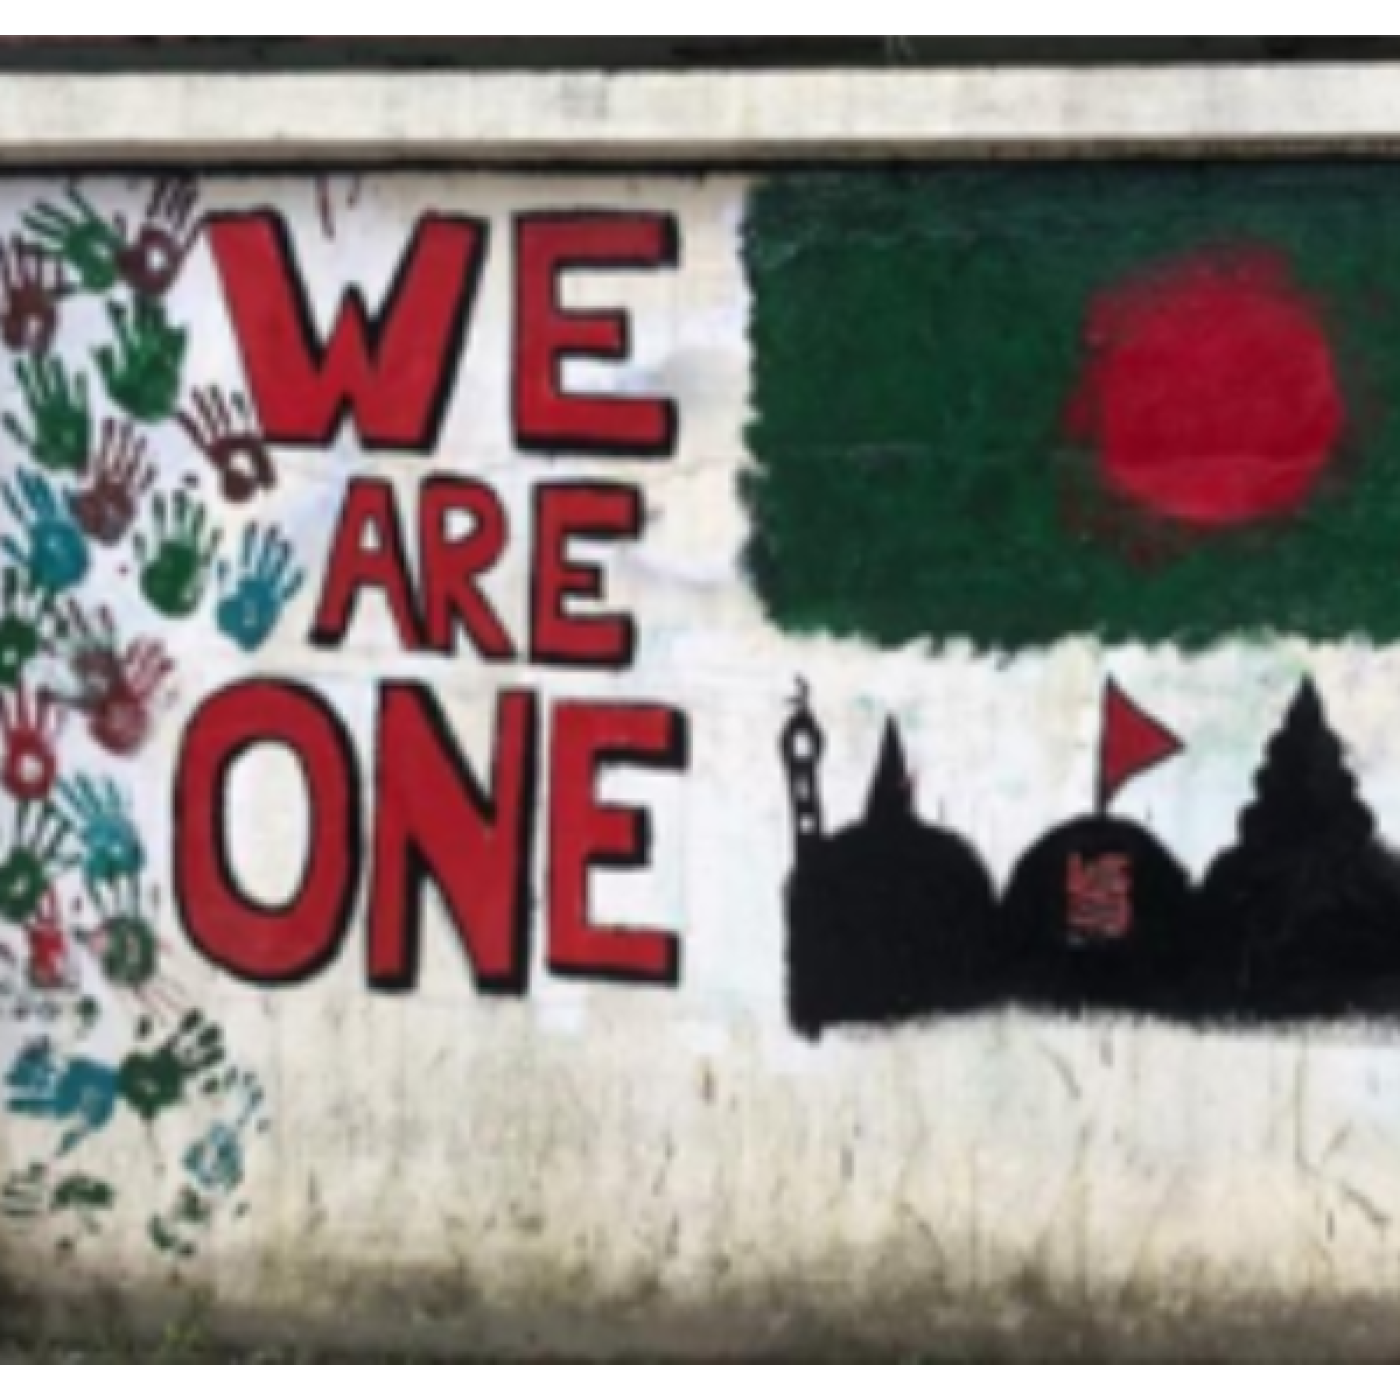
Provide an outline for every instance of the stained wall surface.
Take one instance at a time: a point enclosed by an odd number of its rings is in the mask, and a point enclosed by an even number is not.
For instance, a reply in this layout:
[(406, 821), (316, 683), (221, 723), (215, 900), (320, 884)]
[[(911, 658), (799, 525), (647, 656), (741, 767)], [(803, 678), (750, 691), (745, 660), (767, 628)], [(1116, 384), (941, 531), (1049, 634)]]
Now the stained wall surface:
[(431, 173), (4, 180), (0, 670), (0, 1327), (69, 1326), (87, 1310), (201, 1308), (220, 1325), (343, 1345), (618, 1359), (887, 1359), (944, 1344), (1026, 1358), (1251, 1356), (1384, 1361), (1400, 1279), (1392, 1237), (1400, 1202), (1400, 921), (1397, 548), (1400, 544), (1400, 182), (1389, 165), (982, 167), (705, 177)]

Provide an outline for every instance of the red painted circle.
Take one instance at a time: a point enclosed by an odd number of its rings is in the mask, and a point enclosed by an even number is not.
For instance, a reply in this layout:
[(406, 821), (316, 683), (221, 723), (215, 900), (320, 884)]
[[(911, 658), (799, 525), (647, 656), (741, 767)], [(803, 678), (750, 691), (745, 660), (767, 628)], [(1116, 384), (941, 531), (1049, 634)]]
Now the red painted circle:
[(1345, 431), (1346, 411), (1333, 349), (1320, 318), (1294, 284), (1282, 260), (1268, 255), (1201, 258), (1104, 295), (1093, 309), (1090, 326), (1093, 359), (1077, 404), (1076, 427), (1095, 444), (1109, 484), (1136, 503), (1169, 519), (1206, 527), (1238, 526), (1293, 513), (1306, 503), (1337, 454)]

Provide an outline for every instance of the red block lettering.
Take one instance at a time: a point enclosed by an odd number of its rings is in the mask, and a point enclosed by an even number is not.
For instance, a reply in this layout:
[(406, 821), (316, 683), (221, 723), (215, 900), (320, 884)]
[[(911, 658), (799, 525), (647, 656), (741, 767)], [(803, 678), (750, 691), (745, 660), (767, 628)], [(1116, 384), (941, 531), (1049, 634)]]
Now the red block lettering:
[(679, 227), (673, 218), (656, 214), (579, 214), (524, 217), (518, 222), (518, 302), (516, 403), (517, 439), (522, 450), (544, 454), (665, 458), (675, 453), (678, 431), (678, 409), (671, 401), (572, 396), (563, 389), (563, 371), (567, 360), (624, 361), (631, 355), (631, 324), (621, 313), (569, 312), (561, 305), (563, 276), (572, 271), (658, 270), (678, 266), (680, 253)]
[(631, 618), (602, 616), (580, 617), (570, 612), (570, 603), (601, 601), (604, 581), (600, 569), (573, 561), (569, 552), (571, 543), (633, 541), (640, 540), (645, 522), (642, 497), (630, 488), (588, 485), (543, 487), (536, 496), (536, 555), (533, 594), (533, 651), (536, 664), (578, 668), (627, 668), (635, 659), (638, 629)]
[(379, 737), (378, 818), (370, 909), (370, 981), (380, 991), (409, 992), (418, 986), (424, 885), (430, 879), (443, 894), (482, 993), (524, 997), (529, 989), (532, 847), (537, 782), (538, 702), (532, 694), (514, 693), (503, 696), (498, 710), (493, 797), (485, 794), (459, 752), (436, 697), (427, 688), (395, 685), (384, 687)]
[(331, 651), (342, 644), (354, 621), (363, 592), (380, 592), (391, 610), (403, 647), (411, 652), (421, 649), (423, 628), (418, 614), (415, 591), (396, 496), (390, 483), (364, 480), (351, 485), (338, 529), (312, 639), (316, 647)]
[[(341, 722), (323, 699), (296, 686), (254, 683), (226, 692), (205, 706), (186, 735), (179, 767), (175, 797), (176, 897), (191, 940), (213, 964), (239, 980), (262, 986), (291, 985), (311, 979), (332, 964), (347, 934), (360, 876), (360, 786), (353, 746)], [(289, 749), (301, 766), (311, 807), (311, 846), (301, 890), (286, 908), (272, 909), (255, 902), (238, 888), (228, 859), (228, 783), (237, 764), (259, 746)]]
[(590, 878), (594, 867), (633, 871), (649, 863), (652, 841), (650, 822), (645, 813), (601, 805), (596, 794), (602, 771), (617, 764), (679, 772), (688, 768), (688, 729), (683, 715), (660, 708), (613, 708), (567, 705), (559, 707), (556, 720), (549, 883), (550, 969), (559, 978), (675, 987), (680, 981), (681, 955), (678, 937), (664, 932), (595, 927), (590, 916)]
[(274, 446), (323, 447), (331, 445), (346, 422), (352, 419), (365, 448), (427, 454), (437, 447), (464, 349), (488, 253), (489, 229), (478, 221), (432, 217), (420, 222), (381, 315), (372, 316), (358, 287), (347, 292), (328, 340), (321, 341), (285, 220), (274, 213), (211, 219), (207, 235), (222, 281), (262, 429)]

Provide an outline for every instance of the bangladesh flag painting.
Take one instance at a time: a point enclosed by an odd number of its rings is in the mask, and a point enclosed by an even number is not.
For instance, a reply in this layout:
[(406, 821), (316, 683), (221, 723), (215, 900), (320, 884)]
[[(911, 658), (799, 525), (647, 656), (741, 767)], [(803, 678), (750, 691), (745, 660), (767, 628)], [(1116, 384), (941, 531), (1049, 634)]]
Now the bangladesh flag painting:
[(1200, 651), (1239, 639), (1400, 642), (1400, 170), (1389, 166), (1074, 166), (774, 176), (751, 197), (743, 245), (754, 303), (750, 574), (769, 615), (786, 633), (862, 640), (883, 647), (967, 644), (988, 655), (1048, 648), (1074, 638)]
[[(1183, 694), (1165, 711), (1153, 675), (1231, 671), (1248, 654), (1347, 654), (1362, 672), (1400, 643), (1400, 168), (1384, 166), (1078, 165), (782, 175), (760, 185), (749, 202), (743, 246), (753, 303), (749, 578), (769, 619), (787, 639), (838, 640), (868, 679), (897, 654), (926, 666), (928, 705), (951, 668), (1022, 678), (1025, 709), (954, 781), (910, 757), (899, 722), (891, 725), (852, 824), (827, 820), (829, 732), (820, 697), (804, 683), (782, 741), (797, 850), (787, 891), (791, 1022), (813, 1041), (840, 1029), (898, 1026), (1012, 1005), (1064, 1015), (1106, 1011), (1197, 1025), (1327, 1022), (1400, 1016), (1400, 870), (1394, 816), (1370, 804), (1382, 775), (1351, 751), (1325, 688), (1307, 678), (1269, 714), (1250, 710), (1241, 680), (1232, 740), (1207, 782), (1167, 810), (1115, 811), (1122, 793), (1162, 767), (1189, 763), (1198, 783), (1211, 770), (1191, 752), (1206, 732), (1200, 707)], [(1028, 673), (1054, 671), (1058, 654), (1103, 669), (1096, 808), (1062, 816), (1010, 862), (972, 838), (968, 814), (1033, 752), (1049, 773), (1051, 744), (1024, 742), (1046, 716)], [(944, 768), (985, 735), (985, 717), (971, 713), (940, 735)], [(1180, 839), (1208, 822), (1223, 841), (1208, 860), (1187, 858)], [(1125, 650), (1137, 657), (1140, 681), (1126, 690), (1112, 673)]]

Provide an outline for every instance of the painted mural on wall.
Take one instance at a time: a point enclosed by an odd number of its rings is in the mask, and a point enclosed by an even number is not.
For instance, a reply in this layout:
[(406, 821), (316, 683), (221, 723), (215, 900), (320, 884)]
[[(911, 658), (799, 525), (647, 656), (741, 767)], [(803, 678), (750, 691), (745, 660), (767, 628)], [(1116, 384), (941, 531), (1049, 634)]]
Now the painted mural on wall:
[(18, 180), (0, 187), (0, 326), (5, 358), (0, 604), (0, 1073), (7, 1116), (0, 1216), (69, 1253), (118, 1231), (182, 1265), (257, 1218), (258, 1182), (311, 1128), (280, 1108), (267, 1026), (330, 1045), (353, 1003), (396, 1008), (430, 997), (487, 1038), (503, 1005), (579, 1024), (604, 997), (739, 1008), (793, 1044), (1019, 1012), (1245, 1033), (1400, 1016), (1400, 792), (1393, 708), (1400, 379), (1392, 253), (1400, 249), (1400, 185), (1392, 174), (1259, 170), (970, 170), (700, 182), (440, 176)]
[[(953, 173), (886, 181), (821, 177), (775, 183), (754, 199), (747, 246), (757, 294), (758, 416), (750, 440), (764, 469), (748, 480), (758, 530), (749, 558), (772, 617), (797, 632), (827, 630), (892, 648), (922, 639), (995, 656), (1079, 639), (1196, 652), (1233, 640), (1396, 641), (1391, 526), (1400, 491), (1393, 468), (1395, 359), (1386, 265), (1400, 229), (1385, 198), (1362, 234), (1358, 177), (1333, 171), (1311, 183), (1303, 214), (1297, 172), (1114, 172), (1112, 200), (1094, 171)], [(812, 809), (820, 728), (807, 706), (784, 740), (801, 838), (789, 899), (793, 1022), (807, 1034), (1001, 1005), (1128, 1012), (1219, 1023), (1313, 1020), (1400, 1012), (1400, 861), (1384, 845), (1317, 688), (1306, 679), (1270, 748), (1234, 845), (1198, 880), (1168, 848), (1172, 834), (1112, 818), (1109, 807), (1128, 781), (1180, 754), (1183, 741), (1109, 681), (1096, 812), (1051, 832), (1015, 865), (998, 900), (974, 851), (916, 821), (912, 775), (892, 732), (863, 825), (830, 840)], [(853, 375), (855, 327), (881, 328)]]

